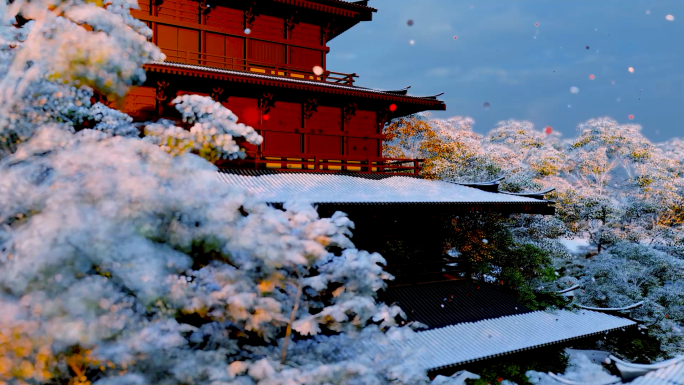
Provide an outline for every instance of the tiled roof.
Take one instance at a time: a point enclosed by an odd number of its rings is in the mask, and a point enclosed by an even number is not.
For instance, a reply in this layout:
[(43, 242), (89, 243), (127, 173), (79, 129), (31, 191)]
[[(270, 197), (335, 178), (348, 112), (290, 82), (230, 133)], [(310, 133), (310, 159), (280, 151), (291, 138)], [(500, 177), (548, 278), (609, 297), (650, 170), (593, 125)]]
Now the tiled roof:
[(365, 9), (370, 10), (374, 12), (378, 11), (377, 10), (373, 8), (366, 5), (367, 2), (359, 1), (353, 1), (331, 0), (308, 0), (310, 1), (318, 3), (335, 3), (342, 4)]
[(460, 281), (449, 281), (437, 283), (394, 287), (390, 287), (379, 293), (379, 299), (389, 305), (396, 304), (406, 313), (408, 321), (417, 321), (427, 325), (431, 328), (438, 328), (465, 322), (474, 322), (482, 320), (533, 312), (522, 304), (518, 303), (512, 294), (490, 284), (464, 280)]
[(634, 321), (602, 313), (585, 310), (574, 312), (566, 310), (558, 310), (553, 312), (537, 311), (523, 314), (484, 320), (472, 323), (465, 323), (419, 332), (412, 338), (397, 343), (398, 348), (415, 352), (422, 367), (429, 370), (436, 370), (539, 347), (629, 327), (636, 325)]
[(679, 363), (648, 373), (636, 379), (629, 383), (631, 385), (684, 385), (684, 362), (679, 362)]
[(348, 173), (344, 174), (307, 172), (246, 172), (234, 169), (224, 169), (219, 172), (219, 177), (227, 183), (244, 188), (253, 196), (270, 203), (282, 203), (292, 200), (306, 200), (312, 203), (357, 204), (407, 204), (411, 203), (454, 204), (491, 204), (506, 205), (511, 204), (548, 207), (548, 201), (524, 197), (493, 193), (438, 180), (429, 180), (417, 177), (391, 175), (376, 179), (371, 179), (361, 173)]
[(383, 91), (362, 87), (307, 80), (303, 80), (289, 77), (270, 75), (253, 72), (231, 70), (212, 67), (181, 63), (171, 62), (162, 62), (152, 61), (147, 64), (148, 68), (153, 69), (151, 66), (159, 66), (171, 68), (195, 70), (218, 74), (231, 75), (250, 78), (284, 82), (301, 85), (313, 86), (340, 90), (381, 95), (393, 98), (408, 99), (412, 99), (430, 102), (433, 104), (443, 104), (443, 102), (436, 100), (434, 96), (428, 96), (424, 97), (407, 95), (399, 95), (395, 93)]

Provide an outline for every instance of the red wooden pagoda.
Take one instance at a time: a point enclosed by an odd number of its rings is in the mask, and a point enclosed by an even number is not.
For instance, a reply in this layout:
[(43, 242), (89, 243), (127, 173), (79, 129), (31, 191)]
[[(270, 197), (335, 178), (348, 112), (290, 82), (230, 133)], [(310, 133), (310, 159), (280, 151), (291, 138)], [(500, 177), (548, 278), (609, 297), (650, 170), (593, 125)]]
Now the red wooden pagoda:
[(361, 21), (370, 21), (375, 10), (367, 6), (367, 1), (348, 2), (339, 0), (190, 0), (139, 0), (140, 10), (132, 12), (135, 17), (147, 23), (153, 31), (153, 41), (166, 55), (166, 61), (151, 63), (145, 66), (148, 78), (145, 84), (132, 90), (126, 98), (125, 111), (138, 120), (179, 117), (170, 102), (175, 96), (189, 93), (211, 96), (236, 114), (242, 122), (255, 128), (265, 139), (259, 148), (245, 143), (249, 158), (229, 167), (375, 172), (405, 171), (419, 173), (418, 160), (382, 159), (381, 145), (384, 125), (393, 118), (427, 110), (445, 110), (445, 104), (435, 96), (423, 97), (408, 96), (407, 90), (381, 91), (355, 86), (356, 74), (329, 71), (326, 64), (326, 56), (329, 51), (328, 42)]

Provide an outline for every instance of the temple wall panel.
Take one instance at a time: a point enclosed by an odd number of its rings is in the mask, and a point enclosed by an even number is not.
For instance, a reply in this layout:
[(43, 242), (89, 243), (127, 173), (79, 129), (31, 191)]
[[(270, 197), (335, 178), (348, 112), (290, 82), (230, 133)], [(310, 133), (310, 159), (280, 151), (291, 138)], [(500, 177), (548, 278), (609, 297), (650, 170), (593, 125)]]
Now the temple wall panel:
[(164, 0), (157, 8), (157, 15), (167, 19), (181, 22), (194, 23), (199, 23), (199, 9), (198, 2), (189, 0)]

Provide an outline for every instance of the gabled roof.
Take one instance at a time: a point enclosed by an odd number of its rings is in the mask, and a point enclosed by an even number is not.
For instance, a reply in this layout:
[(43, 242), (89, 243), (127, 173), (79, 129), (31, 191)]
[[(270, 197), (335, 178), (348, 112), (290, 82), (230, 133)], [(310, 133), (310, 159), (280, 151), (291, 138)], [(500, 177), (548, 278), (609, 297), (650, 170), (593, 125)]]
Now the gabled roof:
[(461, 323), (445, 327), (418, 332), (414, 337), (397, 343), (401, 350), (415, 352), (422, 367), (428, 370), (437, 370), (503, 355), (607, 332), (622, 329), (636, 325), (635, 321), (587, 310), (575, 312), (565, 310), (537, 311), (523, 314), (484, 320), (471, 323)]
[(473, 188), (438, 180), (430, 180), (411, 175), (368, 174), (351, 172), (345, 173), (330, 173), (316, 172), (234, 169), (222, 169), (218, 174), (221, 179), (227, 183), (245, 188), (253, 196), (270, 203), (282, 203), (292, 200), (306, 200), (312, 203), (345, 205), (390, 204), (404, 204), (478, 205), (482, 206), (480, 211), (496, 211), (538, 213), (553, 213), (553, 207), (549, 206), (549, 201), (488, 192)]
[(426, 325), (430, 328), (438, 328), (465, 322), (473, 322), (513, 315), (529, 313), (533, 311), (516, 301), (513, 294), (487, 283), (480, 283), (462, 280), (407, 286), (390, 287), (378, 293), (379, 299), (389, 305), (397, 305), (405, 312), (408, 321), (416, 321)]
[(170, 62), (155, 62), (148, 63), (144, 67), (147, 71), (221, 80), (243, 83), (265, 85), (285, 88), (345, 95), (350, 97), (377, 99), (397, 103), (405, 103), (418, 105), (424, 110), (446, 110), (446, 106), (443, 101), (437, 100), (431, 96), (424, 97), (381, 91), (368, 88), (316, 81), (298, 79), (289, 77), (270, 75), (255, 72), (239, 71), (189, 64)]

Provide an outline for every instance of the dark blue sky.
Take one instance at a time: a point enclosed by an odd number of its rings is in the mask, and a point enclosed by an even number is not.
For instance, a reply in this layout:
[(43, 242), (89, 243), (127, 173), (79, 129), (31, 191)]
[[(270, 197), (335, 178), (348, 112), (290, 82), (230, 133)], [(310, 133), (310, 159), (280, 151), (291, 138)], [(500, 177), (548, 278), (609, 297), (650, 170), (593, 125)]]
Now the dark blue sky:
[[(414, 95), (431, 95), (443, 92), (448, 111), (432, 114), (441, 118), (459, 115), (475, 118), (475, 131), (485, 133), (499, 121), (508, 119), (531, 120), (539, 130), (549, 125), (567, 137), (573, 137), (578, 124), (591, 118), (609, 116), (623, 123), (631, 122), (642, 125), (645, 136), (657, 142), (684, 135), (684, 0), (371, 0), (368, 5), (378, 9), (373, 21), (361, 23), (329, 43), (328, 70), (359, 73), (358, 85), (380, 89), (396, 89), (411, 85), (410, 93)], [(570, 87), (579, 87), (579, 93), (570, 93)], [(482, 108), (485, 102), (492, 104), (490, 109)], [(674, 21), (665, 20), (667, 15), (674, 15)], [(409, 19), (414, 21), (413, 27), (406, 24)]]

